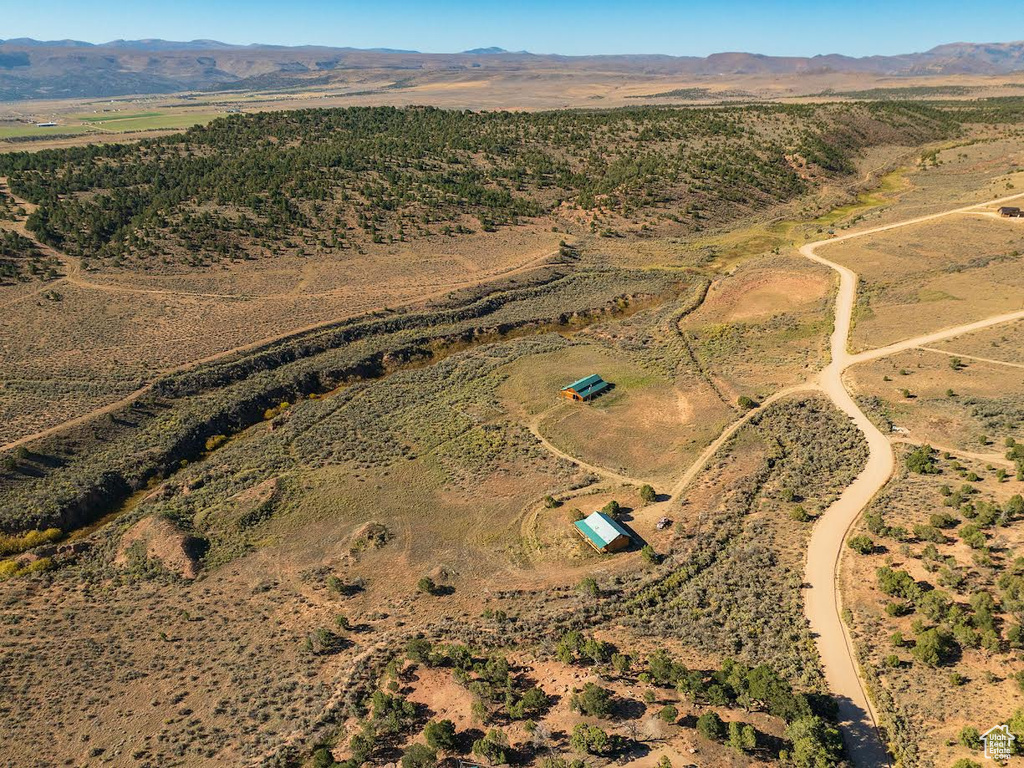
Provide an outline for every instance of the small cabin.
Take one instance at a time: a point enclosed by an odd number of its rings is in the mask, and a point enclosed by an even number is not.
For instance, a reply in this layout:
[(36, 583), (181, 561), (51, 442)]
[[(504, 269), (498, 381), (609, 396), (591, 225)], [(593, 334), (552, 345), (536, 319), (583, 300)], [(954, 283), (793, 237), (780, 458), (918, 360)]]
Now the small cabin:
[(575, 530), (597, 551), (605, 554), (622, 550), (628, 548), (632, 541), (632, 537), (617, 521), (601, 512), (595, 512), (586, 518), (574, 523)]
[(601, 376), (597, 374), (593, 374), (567, 385), (560, 390), (561, 395), (569, 400), (578, 401), (589, 401), (610, 387), (609, 383), (603, 380)]
[(1003, 206), (998, 209), (998, 214), (1003, 217), (1018, 218), (1024, 217), (1021, 207)]

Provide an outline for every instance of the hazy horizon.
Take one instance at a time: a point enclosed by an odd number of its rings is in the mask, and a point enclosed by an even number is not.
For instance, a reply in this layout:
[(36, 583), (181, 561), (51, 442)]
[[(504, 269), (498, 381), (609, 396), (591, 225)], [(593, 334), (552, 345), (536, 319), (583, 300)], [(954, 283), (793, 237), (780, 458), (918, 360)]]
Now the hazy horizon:
[(361, 46), (338, 43), (282, 43), (264, 40), (256, 40), (248, 42), (232, 42), (216, 37), (174, 38), (159, 36), (101, 39), (86, 39), (79, 37), (35, 37), (28, 35), (19, 35), (0, 39), (0, 43), (22, 40), (31, 40), (39, 44), (77, 42), (99, 47), (127, 43), (165, 43), (183, 45), (205, 43), (237, 47), (294, 48), (325, 48), (422, 54), (427, 55), (453, 55), (477, 52), (496, 52), (545, 56), (588, 57), (597, 56), (665, 56), (677, 58), (705, 58), (712, 55), (745, 54), (778, 58), (811, 58), (821, 56), (844, 56), (852, 58), (870, 58), (876, 56), (911, 55), (923, 53), (945, 45), (1010, 45), (1024, 42), (1016, 39), (996, 40), (950, 39), (928, 47), (894, 51), (890, 53), (872, 53), (852, 54), (841, 51), (822, 51), (815, 53), (766, 53), (762, 50), (737, 48), (716, 50), (706, 53), (667, 53), (663, 51), (636, 51), (569, 53), (560, 50), (540, 51), (523, 48), (511, 48), (483, 43), (456, 50), (429, 50), (391, 45)]

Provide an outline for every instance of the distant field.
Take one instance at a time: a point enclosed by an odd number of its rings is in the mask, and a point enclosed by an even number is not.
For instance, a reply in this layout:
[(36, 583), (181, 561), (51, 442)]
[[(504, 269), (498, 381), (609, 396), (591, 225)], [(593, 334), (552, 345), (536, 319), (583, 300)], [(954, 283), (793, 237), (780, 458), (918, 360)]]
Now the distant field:
[(116, 112), (108, 114), (81, 116), (80, 118), (83, 122), (96, 123), (100, 123), (120, 120), (144, 118), (161, 116), (164, 113), (153, 111), (130, 114), (121, 114)]
[(207, 123), (226, 113), (220, 112), (199, 112), (169, 109), (168, 110), (127, 113), (93, 114), (78, 114), (59, 119), (56, 126), (44, 128), (38, 127), (34, 124), (22, 123), (0, 125), (0, 140), (26, 137), (39, 138), (104, 132), (117, 133), (136, 131), (183, 129), (194, 125)]
[(35, 137), (60, 136), (70, 134), (81, 134), (95, 132), (95, 128), (84, 125), (66, 125), (62, 124), (49, 128), (40, 128), (33, 124), (0, 125), (0, 140), (4, 139), (26, 137)]
[(116, 114), (93, 116), (81, 116), (79, 119), (103, 130), (112, 131), (133, 131), (186, 128), (199, 124), (204, 124), (224, 114), (220, 112), (197, 112), (169, 110), (122, 114)]
[(827, 90), (815, 95), (821, 97), (840, 97), (865, 100), (896, 100), (916, 98), (936, 98), (968, 95), (972, 89), (964, 86), (952, 85), (932, 86), (883, 87), (860, 90), (843, 91)]

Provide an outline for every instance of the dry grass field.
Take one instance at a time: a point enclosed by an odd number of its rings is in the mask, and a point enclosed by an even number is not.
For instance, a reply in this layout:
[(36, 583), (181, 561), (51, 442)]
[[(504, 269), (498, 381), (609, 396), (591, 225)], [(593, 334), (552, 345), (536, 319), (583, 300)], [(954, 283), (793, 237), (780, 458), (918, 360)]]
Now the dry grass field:
[[(19, 182), (50, 212), (32, 221), (49, 239), (67, 238), (61, 273), (0, 286), (0, 444), (133, 396), (135, 400), (4, 453), (0, 473), (0, 727), (3, 764), (328, 768), (463, 761), (549, 768), (790, 765), (837, 766), (842, 746), (821, 663), (804, 611), (806, 549), (816, 520), (866, 466), (864, 435), (813, 384), (829, 360), (835, 273), (800, 256), (796, 246), (838, 232), (952, 208), (1024, 189), (1024, 135), (972, 123), (958, 136), (938, 115), (924, 111), (943, 136), (924, 143), (864, 112), (851, 119), (883, 136), (838, 170), (788, 155), (750, 169), (727, 153), (705, 167), (707, 148), (673, 140), (664, 157), (686, 156), (669, 180), (664, 165), (611, 154), (644, 131), (612, 122), (564, 140), (552, 157), (560, 162), (599, 134), (603, 186), (568, 165), (557, 175), (531, 151), (521, 167), (490, 145), (465, 162), (412, 160), (403, 181), (330, 189), (354, 220), (321, 209), (314, 173), (300, 212), (283, 205), (251, 260), (238, 257), (241, 239), (210, 259), (186, 260), (190, 211), (125, 219), (123, 239), (101, 243), (82, 234), (106, 219), (41, 195), (45, 174), (27, 171)], [(984, 730), (1024, 705), (1020, 685), (1021, 511), (1008, 438), (1024, 438), (1023, 324), (1009, 324), (850, 368), (846, 380), (877, 423), (909, 430), (896, 438), (901, 469), (856, 528), (873, 542), (843, 559), (843, 591), (853, 633), (903, 768), (978, 757), (958, 742), (965, 724)], [(861, 349), (1021, 307), (1024, 228), (983, 215), (958, 215), (822, 248), (863, 278), (853, 346)], [(468, 77), (387, 90), (385, 100), (508, 105), (508, 84)], [(541, 81), (522, 105), (588, 104), (656, 91), (646, 82), (566, 85), (557, 78)], [(571, 523), (606, 508), (635, 535), (627, 551), (603, 556), (583, 542)], [(588, 404), (564, 402), (558, 389), (593, 372), (615, 387)], [(282, 94), (266, 107), (374, 101), (374, 94)], [(934, 475), (906, 471), (904, 440), (935, 445)], [(920, 589), (883, 596), (876, 570), (906, 568)], [(925, 632), (948, 624), (959, 649), (931, 664)], [(806, 114), (796, 108), (756, 124), (781, 143)], [(250, 93), (200, 98), (194, 110), (264, 106)], [(728, 86), (776, 92), (784, 85), (738, 78)], [(448, 719), (457, 733), (439, 746), (431, 723)], [(344, 249), (329, 244), (335, 214), (349, 241)], [(488, 212), (444, 218), (472, 198)], [(93, 164), (74, 148), (78, 172), (93, 183)], [(0, 229), (27, 232), (22, 215), (0, 220)], [(366, 218), (373, 199), (394, 219)], [(844, 85), (814, 74), (806, 88)], [(164, 112), (157, 99), (131, 113)], [(289, 216), (315, 223), (288, 231)], [(501, 183), (473, 175), (486, 166)], [(459, 222), (475, 231), (441, 234)]]
[[(522, 412), (546, 438), (571, 455), (600, 466), (657, 484), (664, 484), (680, 466), (685, 466), (735, 415), (693, 369), (682, 369), (676, 378), (643, 368), (643, 360), (597, 340), (560, 352), (526, 358), (514, 366), (498, 392), (513, 412)], [(595, 371), (616, 387), (588, 405), (563, 402), (558, 394), (560, 388)], [(632, 439), (639, 429), (650, 437), (642, 441)]]
[(417, 248), (391, 248), (378, 256), (357, 259), (315, 258), (277, 261), (270, 270), (245, 263), (227, 265), (217, 272), (154, 277), (126, 274), (96, 276), (84, 274), (44, 284), (42, 290), (55, 292), (47, 299), (38, 284), (27, 284), (6, 300), (8, 309), (0, 320), (0, 379), (4, 380), (0, 443), (6, 443), (85, 413), (153, 380), (157, 375), (238, 348), (315, 325), (413, 303), (542, 264), (557, 255), (559, 235), (547, 232), (515, 229), (488, 239), (486, 248), (471, 240), (419, 244)]
[(909, 431), (906, 437), (917, 442), (977, 453), (1001, 453), (1007, 437), (1016, 437), (1024, 415), (1024, 369), (964, 358), (957, 358), (927, 350), (914, 350), (853, 368), (848, 377), (861, 397), (879, 400), (878, 412), (889, 423)]
[(862, 278), (852, 348), (856, 351), (885, 345), (901, 339), (1024, 308), (1024, 280), (1021, 276), (1020, 263), (1024, 249), (1024, 228), (1008, 221), (975, 214), (966, 214), (902, 228), (836, 244), (826, 250), (828, 257), (854, 270)]
[(973, 362), (971, 358), (979, 358), (976, 362), (983, 362), (989, 359), (1019, 365), (1024, 363), (1024, 323), (1017, 321), (994, 328), (979, 331), (932, 345), (930, 349), (939, 350), (949, 355), (959, 355), (969, 363)]

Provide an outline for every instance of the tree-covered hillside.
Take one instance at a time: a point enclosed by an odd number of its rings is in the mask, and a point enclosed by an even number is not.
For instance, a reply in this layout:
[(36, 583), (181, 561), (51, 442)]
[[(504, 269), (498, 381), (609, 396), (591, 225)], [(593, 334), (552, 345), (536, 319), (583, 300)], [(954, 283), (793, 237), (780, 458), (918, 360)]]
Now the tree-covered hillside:
[(955, 134), (958, 124), (937, 107), (918, 104), (793, 105), (530, 113), (448, 111), (431, 108), (355, 108), (237, 115), (176, 135), (129, 145), (93, 146), (0, 156), (0, 175), (9, 176), (12, 191), (40, 206), (28, 223), (43, 241), (86, 259), (86, 268), (106, 262), (141, 269), (182, 262), (198, 266), (223, 258), (331, 252), (427, 236), (486, 231), (553, 214), (580, 210), (616, 219), (697, 229), (795, 198), (821, 179), (851, 173), (856, 152), (883, 143), (915, 144)]

